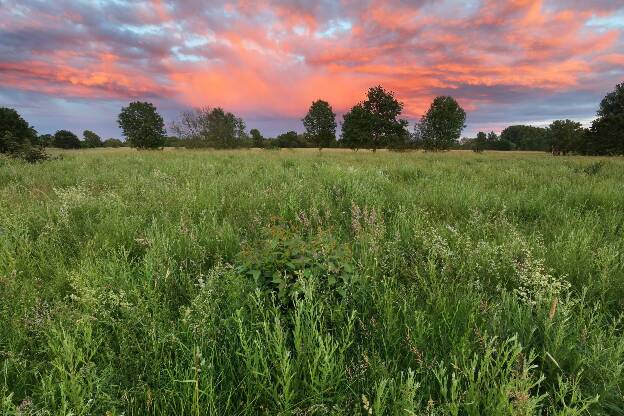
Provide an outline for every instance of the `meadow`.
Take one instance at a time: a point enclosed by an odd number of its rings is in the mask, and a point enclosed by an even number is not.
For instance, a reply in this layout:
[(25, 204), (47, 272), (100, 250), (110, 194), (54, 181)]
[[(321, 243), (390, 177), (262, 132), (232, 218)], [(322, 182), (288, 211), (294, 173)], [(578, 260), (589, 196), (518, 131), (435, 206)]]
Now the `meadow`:
[(0, 415), (253, 415), (355, 415), (624, 415), (624, 158), (560, 157), (530, 152), (441, 153), (328, 150), (195, 150), (139, 151), (128, 149), (58, 151), (56, 160), (35, 164), (0, 158)]

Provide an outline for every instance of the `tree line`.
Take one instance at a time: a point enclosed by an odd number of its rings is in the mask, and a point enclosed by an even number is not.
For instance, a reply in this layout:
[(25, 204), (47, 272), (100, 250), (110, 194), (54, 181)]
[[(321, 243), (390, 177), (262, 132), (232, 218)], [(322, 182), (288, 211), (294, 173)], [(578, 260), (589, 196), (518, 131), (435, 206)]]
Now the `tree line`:
[(121, 109), (117, 120), (126, 142), (113, 138), (102, 140), (94, 131), (84, 130), (82, 140), (69, 130), (60, 130), (52, 134), (39, 135), (13, 108), (0, 107), (0, 152), (30, 161), (46, 160), (45, 147), (54, 147), (67, 149), (129, 146), (141, 149), (156, 149), (168, 146), (192, 148), (237, 148), (244, 147), (277, 148), (314, 147), (319, 149), (336, 147), (377, 150), (383, 148), (394, 150), (422, 149), (430, 151), (441, 151), (456, 148), (481, 152), (485, 150), (520, 150), (547, 151), (559, 156), (571, 153), (589, 155), (624, 155), (624, 82), (601, 100), (596, 118), (588, 129), (573, 120), (556, 120), (546, 128), (516, 124), (505, 128), (500, 134), (479, 132), (476, 137), (460, 140), (461, 132), (465, 127), (466, 113), (452, 96), (437, 96), (410, 133), (407, 120), (401, 117), (405, 105), (391, 92), (378, 85), (369, 89), (364, 100), (356, 104), (343, 116), (340, 134), (338, 138), (336, 115), (329, 103), (321, 99), (313, 101), (302, 121), (304, 133), (289, 131), (272, 138), (265, 138), (258, 129), (251, 129), (247, 134), (245, 122), (239, 117), (221, 108), (198, 108), (182, 112), (168, 127), (174, 135), (168, 136), (163, 118), (152, 103), (136, 101)]

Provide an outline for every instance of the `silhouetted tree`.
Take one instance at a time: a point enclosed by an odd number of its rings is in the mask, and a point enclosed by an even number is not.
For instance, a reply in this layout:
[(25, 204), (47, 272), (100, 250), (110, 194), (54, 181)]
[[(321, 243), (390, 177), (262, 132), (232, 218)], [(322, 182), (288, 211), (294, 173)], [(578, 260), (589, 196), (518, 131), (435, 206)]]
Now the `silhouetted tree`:
[(392, 143), (405, 142), (408, 140), (409, 134), (406, 128), (408, 124), (407, 120), (398, 118), (403, 110), (403, 103), (396, 99), (393, 92), (387, 91), (381, 86), (377, 86), (369, 89), (366, 100), (362, 104), (363, 109), (369, 114), (370, 122), (370, 132), (369, 147), (374, 151), (379, 148), (387, 146)]
[(447, 96), (438, 96), (433, 101), (427, 113), (422, 117), (420, 123), (415, 127), (419, 130), (424, 148), (428, 150), (448, 150), (457, 142), (465, 125), (466, 113), (453, 97)]
[(547, 136), (548, 140), (551, 144), (551, 150), (553, 155), (564, 155), (578, 148), (582, 142), (585, 136), (585, 130), (580, 123), (567, 119), (565, 120), (557, 120), (550, 124), (547, 130)]
[(356, 105), (348, 112), (344, 114), (343, 118), (341, 139), (340, 144), (344, 147), (348, 147), (357, 151), (358, 149), (366, 147), (369, 143), (370, 138), (372, 134), (372, 120), (368, 111), (367, 111), (361, 103)]
[(91, 148), (102, 147), (103, 145), (102, 141), (99, 135), (89, 130), (85, 130), (83, 133), (83, 138), (84, 146), (88, 148)]
[(253, 148), (254, 147), (260, 148), (264, 147), (265, 143), (265, 139), (262, 135), (258, 129), (255, 128), (250, 130), (250, 136)]
[(55, 134), (52, 142), (52, 146), (57, 148), (68, 149), (77, 149), (81, 148), (81, 143), (79, 139), (75, 134), (70, 131), (66, 130), (58, 130)]
[(0, 153), (13, 153), (25, 146), (36, 144), (37, 140), (37, 132), (21, 117), (17, 111), (11, 108), (4, 107), (0, 107)]
[(487, 143), (487, 135), (483, 132), (478, 132), (478, 133), (472, 144), (472, 150), (475, 152), (482, 152), (485, 150)]
[(501, 132), (500, 140), (510, 142), (513, 150), (544, 151), (550, 151), (550, 143), (549, 143), (545, 128), (523, 125), (514, 125), (506, 128)]
[(336, 130), (337, 124), (335, 120), (336, 115), (328, 102), (322, 100), (318, 100), (313, 102), (307, 114), (302, 120), (305, 129), (306, 138), (310, 144), (321, 149), (325, 147), (331, 147), (335, 144), (336, 138)]
[(201, 147), (232, 148), (246, 146), (249, 144), (247, 136), (245, 132), (245, 125), (244, 121), (233, 114), (225, 111), (221, 108), (214, 108), (204, 107), (182, 112), (178, 120), (171, 123), (171, 130), (175, 132), (181, 140), (185, 141), (188, 147)]
[(606, 95), (601, 102), (597, 113), (598, 118), (593, 121), (589, 132), (580, 150), (584, 153), (600, 155), (620, 155), (624, 154), (624, 82), (616, 86), (614, 91)]
[(118, 124), (131, 146), (140, 149), (153, 149), (162, 148), (166, 141), (164, 122), (162, 117), (157, 111), (156, 107), (152, 104), (148, 102), (137, 102), (129, 103), (128, 107), (123, 107), (118, 117)]
[(297, 134), (297, 132), (293, 131), (289, 131), (279, 135), (273, 140), (273, 145), (282, 148), (302, 148), (307, 147), (307, 143), (302, 135)]

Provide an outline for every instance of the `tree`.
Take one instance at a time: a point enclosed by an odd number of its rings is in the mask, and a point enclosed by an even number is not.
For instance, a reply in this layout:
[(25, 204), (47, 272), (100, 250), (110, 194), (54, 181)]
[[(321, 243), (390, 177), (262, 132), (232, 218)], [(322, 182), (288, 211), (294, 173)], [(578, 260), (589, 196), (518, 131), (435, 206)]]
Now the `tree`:
[(55, 133), (52, 143), (52, 146), (57, 148), (68, 149), (77, 149), (81, 148), (81, 143), (79, 139), (75, 134), (70, 131), (66, 130), (60, 130)]
[(265, 143), (265, 139), (262, 135), (259, 130), (254, 128), (249, 131), (253, 147), (261, 148), (264, 147)]
[(305, 141), (304, 137), (298, 134), (294, 131), (288, 131), (288, 132), (281, 134), (274, 139), (273, 144), (281, 148), (298, 148), (307, 147), (307, 143)]
[(398, 119), (403, 109), (403, 103), (396, 99), (393, 92), (387, 91), (381, 86), (377, 86), (369, 89), (366, 100), (362, 103), (363, 109), (367, 112), (370, 119), (370, 129), (369, 146), (374, 152), (378, 148), (390, 145), (392, 143), (404, 142), (408, 140), (409, 134), (406, 128), (408, 124), (407, 120), (402, 119)]
[(616, 86), (614, 91), (606, 95), (601, 102), (597, 113), (598, 118), (593, 121), (585, 142), (583, 144), (581, 151), (588, 154), (607, 155), (624, 155), (624, 83), (621, 83)]
[(85, 130), (83, 133), (83, 139), (85, 147), (90, 148), (102, 147), (103, 145), (102, 141), (99, 135), (89, 130)]
[(475, 152), (479, 152), (477, 153), (483, 152), (486, 147), (487, 141), (487, 135), (483, 132), (478, 132), (477, 136), (474, 140), (472, 144), (472, 150)]
[(248, 138), (245, 132), (246, 127), (244, 121), (240, 118), (229, 112), (224, 111), (222, 108), (214, 108), (204, 107), (182, 112), (178, 120), (171, 123), (171, 130), (175, 132), (181, 140), (185, 141), (188, 147), (201, 147), (232, 148), (244, 146), (248, 144)]
[(328, 102), (321, 100), (317, 100), (312, 103), (307, 114), (302, 120), (304, 126), (306, 131), (306, 137), (308, 141), (320, 150), (325, 147), (330, 147), (335, 144), (336, 138), (336, 130), (337, 124), (335, 120), (336, 115)]
[(0, 107), (0, 153), (13, 153), (24, 147), (36, 144), (37, 140), (37, 132), (21, 117), (17, 111), (11, 108), (4, 107)]
[(50, 134), (44, 134), (38, 136), (36, 142), (37, 145), (43, 148), (51, 146), (54, 138), (54, 136)]
[(356, 105), (348, 112), (344, 114), (343, 118), (341, 140), (341, 145), (348, 147), (356, 151), (359, 149), (367, 146), (370, 140), (372, 127), (371, 128), (372, 121), (369, 113), (361, 103)]
[(124, 143), (120, 140), (115, 138), (107, 138), (103, 143), (103, 147), (112, 148), (114, 148), (123, 147)]
[(465, 125), (466, 113), (453, 97), (447, 96), (438, 96), (433, 101), (426, 114), (422, 117), (420, 122), (416, 127), (420, 132), (423, 147), (427, 150), (449, 150), (451, 146), (457, 142)]
[(585, 134), (585, 130), (580, 123), (567, 119), (565, 120), (557, 120), (550, 124), (547, 130), (548, 141), (551, 143), (553, 155), (565, 155), (569, 152), (577, 149), (583, 140)]
[(514, 125), (506, 128), (501, 132), (500, 140), (511, 143), (512, 150), (545, 151), (550, 151), (550, 142), (549, 144), (545, 128), (523, 125)]
[(148, 102), (137, 102), (129, 103), (128, 107), (123, 107), (118, 117), (118, 124), (131, 146), (140, 149), (151, 149), (162, 148), (166, 141), (164, 122), (162, 117), (157, 111), (156, 107), (152, 104)]

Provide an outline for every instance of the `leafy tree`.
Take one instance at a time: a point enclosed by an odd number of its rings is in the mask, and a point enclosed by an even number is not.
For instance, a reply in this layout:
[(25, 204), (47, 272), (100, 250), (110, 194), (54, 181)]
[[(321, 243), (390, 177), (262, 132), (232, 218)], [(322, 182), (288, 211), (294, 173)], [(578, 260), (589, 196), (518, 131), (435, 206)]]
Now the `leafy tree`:
[(103, 147), (112, 148), (124, 147), (124, 143), (120, 140), (115, 138), (107, 138), (103, 143)]
[(178, 136), (182, 140), (186, 141), (188, 147), (201, 147), (232, 148), (244, 146), (248, 144), (248, 138), (245, 132), (245, 124), (242, 119), (229, 112), (224, 111), (222, 108), (214, 108), (205, 107), (182, 112), (179, 119), (171, 124), (171, 128)]
[(551, 143), (552, 149), (552, 153), (555, 155), (565, 155), (569, 152), (578, 148), (585, 135), (585, 130), (580, 123), (567, 119), (565, 120), (557, 120), (550, 124), (547, 130), (548, 141)]
[(477, 136), (474, 140), (472, 144), (472, 150), (475, 152), (482, 152), (485, 150), (487, 143), (487, 135), (483, 132), (478, 132)]
[(254, 147), (260, 148), (264, 147), (265, 143), (265, 139), (262, 135), (259, 130), (254, 128), (249, 131), (250, 135), (253, 148)]
[(544, 151), (550, 151), (550, 146), (545, 128), (523, 125), (515, 125), (505, 128), (501, 133), (500, 140), (510, 142), (513, 150)]
[(328, 102), (322, 100), (318, 100), (313, 102), (307, 114), (302, 121), (305, 128), (308, 141), (320, 150), (325, 147), (330, 147), (335, 144), (336, 138), (336, 130), (337, 124), (335, 120), (336, 115)]
[(81, 148), (81, 143), (79, 139), (75, 134), (70, 131), (66, 130), (58, 130), (54, 135), (52, 146), (57, 148), (68, 149), (77, 149)]
[(409, 134), (406, 128), (408, 124), (407, 120), (402, 119), (398, 119), (403, 109), (403, 103), (396, 99), (393, 92), (387, 91), (381, 86), (377, 86), (369, 89), (366, 100), (362, 103), (363, 109), (368, 113), (370, 120), (370, 131), (369, 146), (374, 152), (378, 148), (390, 145), (391, 143), (404, 142), (408, 140)]
[(37, 143), (37, 132), (21, 117), (17, 111), (11, 108), (4, 107), (0, 107), (0, 153), (11, 153), (16, 152), (25, 146), (29, 146)]
[(620, 155), (624, 154), (624, 83), (620, 83), (616, 87), (614, 91), (606, 95), (601, 102), (597, 113), (598, 117), (593, 122), (584, 144), (580, 150), (584, 153), (604, 155)]
[(498, 135), (493, 131), (490, 131), (487, 135), (486, 142), (486, 147), (489, 149), (495, 148), (494, 147), (496, 143), (499, 139)]
[(281, 134), (274, 139), (273, 144), (279, 147), (284, 148), (298, 148), (307, 147), (307, 144), (303, 136), (298, 134), (294, 131), (288, 131), (288, 132)]
[(466, 113), (453, 97), (447, 96), (438, 96), (433, 101), (428, 111), (422, 118), (417, 127), (420, 133), (422, 139), (423, 147), (428, 150), (448, 150), (457, 142), (465, 125)]
[(162, 148), (166, 141), (164, 122), (162, 117), (157, 111), (156, 107), (152, 104), (148, 102), (137, 102), (129, 103), (128, 107), (123, 107), (118, 117), (118, 123), (129, 143), (133, 147), (141, 149), (151, 149)]
[(369, 113), (360, 102), (353, 107), (350, 111), (344, 114), (343, 118), (341, 140), (341, 145), (357, 151), (358, 149), (366, 147), (369, 143), (370, 138), (372, 134), (372, 121)]
[(103, 145), (102, 141), (99, 135), (89, 130), (85, 130), (83, 133), (83, 138), (84, 146), (88, 148), (91, 148), (102, 147)]

